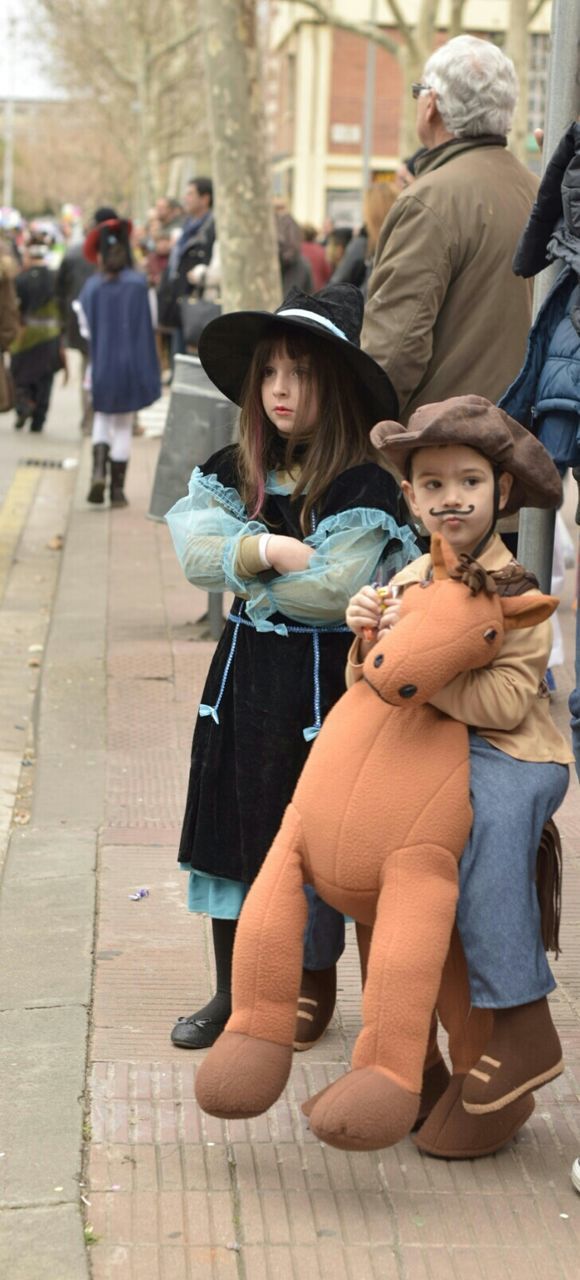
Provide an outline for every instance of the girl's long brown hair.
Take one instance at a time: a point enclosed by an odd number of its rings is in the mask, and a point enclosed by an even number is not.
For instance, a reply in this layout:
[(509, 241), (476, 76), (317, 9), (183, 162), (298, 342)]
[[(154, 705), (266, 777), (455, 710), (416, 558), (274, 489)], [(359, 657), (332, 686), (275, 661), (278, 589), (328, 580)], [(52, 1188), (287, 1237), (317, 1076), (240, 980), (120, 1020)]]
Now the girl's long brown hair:
[[(359, 381), (346, 361), (342, 360), (337, 346), (289, 326), (278, 326), (257, 344), (243, 390), (239, 434), (239, 463), (241, 496), (252, 518), (259, 516), (263, 511), (266, 473), (282, 465), (290, 472), (300, 458), (300, 471), (292, 497), (293, 502), (305, 495), (300, 521), (303, 532), (310, 532), (311, 514), (314, 508), (320, 517), (324, 510), (324, 495), (336, 477), (349, 468), (370, 460), (382, 465), (381, 456), (371, 444), (369, 434), (373, 421), (363, 406)], [(262, 386), (265, 371), (270, 361), (279, 354), (308, 363), (309, 373), (302, 383), (303, 390), (294, 429), (286, 443), (285, 456), (281, 451), (281, 438), (265, 414), (262, 403)], [(312, 432), (305, 432), (302, 424), (307, 418), (311, 394), (318, 396), (318, 416)]]

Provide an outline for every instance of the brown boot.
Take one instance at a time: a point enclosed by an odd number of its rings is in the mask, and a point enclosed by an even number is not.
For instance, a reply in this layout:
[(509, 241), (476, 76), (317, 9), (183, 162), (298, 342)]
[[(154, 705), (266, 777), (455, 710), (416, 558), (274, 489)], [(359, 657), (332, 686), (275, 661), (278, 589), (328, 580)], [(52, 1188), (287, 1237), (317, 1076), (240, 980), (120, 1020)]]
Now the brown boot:
[(492, 1035), (478, 1061), (466, 1077), (463, 1089), (463, 1104), (466, 1111), (473, 1115), (483, 1115), (501, 1110), (517, 1099), (536, 1090), (562, 1073), (563, 1065), (561, 1044), (552, 1020), (546, 997), (528, 1004), (495, 1011)]
[(333, 1016), (336, 1000), (336, 965), (326, 969), (317, 971), (303, 969), (301, 987), (298, 1003), (297, 1019), (293, 1046), (296, 1051), (303, 1051), (311, 1048), (324, 1034)]
[(534, 1109), (534, 1098), (530, 1095), (520, 1098), (499, 1112), (484, 1116), (473, 1116), (466, 1113), (462, 1104), (461, 1092), (465, 1076), (453, 1075), (448, 1087), (418, 1132), (413, 1135), (412, 1140), (419, 1150), (430, 1156), (449, 1159), (469, 1159), (492, 1154), (506, 1144), (528, 1120)]
[(451, 1077), (443, 1057), (431, 1066), (425, 1068), (423, 1076), (421, 1096), (418, 1115), (416, 1123), (416, 1128), (420, 1127), (427, 1119), (448, 1087)]

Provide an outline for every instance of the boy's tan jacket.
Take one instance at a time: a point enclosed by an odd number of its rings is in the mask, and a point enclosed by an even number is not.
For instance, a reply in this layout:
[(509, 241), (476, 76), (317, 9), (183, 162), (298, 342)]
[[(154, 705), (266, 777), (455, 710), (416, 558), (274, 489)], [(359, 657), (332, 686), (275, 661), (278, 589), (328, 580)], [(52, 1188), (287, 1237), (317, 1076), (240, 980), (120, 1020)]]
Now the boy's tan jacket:
[[(544, 681), (552, 643), (552, 624), (548, 620), (534, 627), (508, 632), (499, 656), (486, 669), (465, 673), (457, 677), (432, 699), (432, 706), (473, 728), (496, 748), (517, 759), (530, 762), (571, 763), (573, 757), (569, 746), (551, 718), (549, 697)], [(513, 557), (499, 536), (495, 535), (487, 548), (477, 559), (490, 573), (506, 567)], [(425, 555), (410, 564), (392, 579), (392, 585), (403, 589), (428, 577), (431, 567), (431, 556)], [(348, 688), (362, 675), (358, 638), (349, 651), (346, 681)]]

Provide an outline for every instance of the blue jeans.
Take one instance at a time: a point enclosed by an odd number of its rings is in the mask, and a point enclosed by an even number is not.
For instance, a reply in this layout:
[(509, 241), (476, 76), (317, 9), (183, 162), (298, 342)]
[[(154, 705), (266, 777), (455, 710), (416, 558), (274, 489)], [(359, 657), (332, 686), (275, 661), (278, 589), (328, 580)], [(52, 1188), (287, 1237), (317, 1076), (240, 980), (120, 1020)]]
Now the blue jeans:
[(304, 890), (307, 897), (309, 910), (304, 936), (304, 968), (311, 970), (320, 970), (328, 968), (337, 963), (344, 950), (345, 942), (345, 931), (344, 916), (323, 902), (311, 885), (305, 885)]
[(540, 913), (535, 880), (537, 854), (543, 827), (563, 801), (570, 778), (567, 765), (519, 761), (492, 746), (484, 739), (470, 733), (470, 785), (473, 810), (473, 826), (460, 863), (460, 894), (456, 919), (467, 959), (473, 1006), (488, 1008), (505, 1008), (532, 1002), (548, 994), (556, 985), (545, 955), (541, 936)]

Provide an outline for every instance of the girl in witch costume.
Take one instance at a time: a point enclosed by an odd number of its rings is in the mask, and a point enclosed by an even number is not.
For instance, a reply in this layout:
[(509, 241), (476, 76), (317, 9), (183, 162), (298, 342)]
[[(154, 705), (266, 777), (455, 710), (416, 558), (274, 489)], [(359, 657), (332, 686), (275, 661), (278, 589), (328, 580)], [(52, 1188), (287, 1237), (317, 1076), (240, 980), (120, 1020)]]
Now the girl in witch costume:
[(145, 277), (133, 269), (130, 248), (131, 223), (125, 219), (111, 218), (95, 226), (85, 240), (83, 251), (89, 262), (98, 263), (100, 270), (85, 282), (76, 307), (81, 335), (89, 339), (91, 390), (94, 412), (92, 436), (93, 466), (88, 503), (103, 504), (108, 468), (110, 472), (110, 502), (113, 507), (127, 506), (124, 487), (132, 440), (134, 413), (158, 399), (161, 393), (159, 365)]
[[(505, 1140), (501, 1112), (563, 1071), (561, 1047), (546, 998), (556, 985), (545, 955), (536, 887), (536, 859), (546, 825), (563, 801), (568, 785), (569, 746), (552, 722), (544, 678), (551, 647), (551, 626), (545, 622), (526, 630), (509, 631), (497, 659), (487, 667), (458, 676), (433, 699), (433, 706), (470, 727), (470, 758), (473, 828), (459, 865), (460, 891), (457, 920), (469, 971), (472, 1007), (493, 1010), (492, 1032), (483, 1055), (466, 1077), (455, 1077), (416, 1141), (421, 1148), (438, 1155), (478, 1155), (480, 1136), (486, 1150), (496, 1149), (488, 1126), (469, 1123), (471, 1116), (497, 1120), (497, 1146)], [(522, 594), (537, 587), (537, 581), (517, 564), (494, 528), (498, 518), (528, 506), (555, 508), (561, 502), (561, 482), (547, 451), (525, 428), (481, 396), (463, 396), (417, 409), (406, 428), (393, 421), (377, 424), (371, 435), (393, 470), (401, 475), (404, 495), (410, 510), (430, 534), (442, 533), (467, 566), (476, 559), (502, 595)], [(367, 585), (351, 600), (345, 617), (358, 637), (350, 653), (347, 684), (362, 676), (362, 663), (381, 629), (398, 623), (401, 593), (430, 578), (431, 558), (425, 555), (396, 576), (385, 611), (375, 590)]]
[[(180, 1048), (206, 1048), (217, 1039), (231, 1013), (231, 964), (236, 925), (243, 901), (265, 858), (321, 721), (344, 690), (344, 667), (349, 640), (343, 616), (351, 593), (378, 575), (385, 581), (419, 552), (409, 527), (397, 524), (398, 489), (369, 440), (370, 427), (397, 403), (385, 372), (358, 347), (363, 311), (362, 296), (353, 285), (334, 285), (310, 297), (293, 288), (276, 313), (246, 312), (224, 315), (205, 327), (198, 354), (212, 382), (241, 408), (239, 443), (225, 448), (192, 473), (188, 497), (177, 502), (166, 518), (187, 579), (207, 590), (234, 591), (235, 600), (211, 665), (194, 734), (189, 786), (178, 860), (190, 871), (188, 908), (211, 915), (218, 991), (206, 1006), (175, 1024), (171, 1039)], [(344, 944), (343, 918), (310, 893), (302, 988), (298, 1011), (295, 1048), (306, 1049), (321, 1036), (333, 1013), (336, 989), (335, 965)]]

